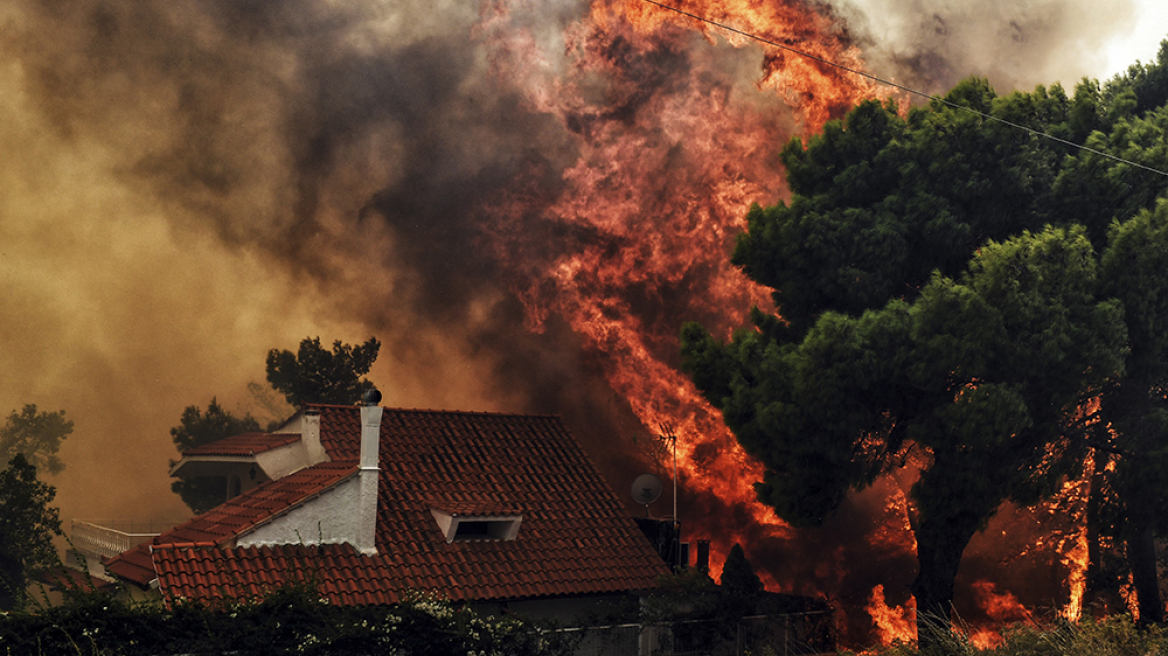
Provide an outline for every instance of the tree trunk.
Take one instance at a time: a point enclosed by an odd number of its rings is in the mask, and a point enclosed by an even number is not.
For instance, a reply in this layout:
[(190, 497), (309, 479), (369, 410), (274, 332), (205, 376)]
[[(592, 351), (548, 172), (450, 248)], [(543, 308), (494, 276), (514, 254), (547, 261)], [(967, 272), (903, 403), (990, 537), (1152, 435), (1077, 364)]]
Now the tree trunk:
[(964, 514), (932, 519), (922, 517), (916, 533), (919, 572), (912, 585), (912, 590), (917, 606), (917, 622), (918, 644), (923, 647), (932, 642), (938, 631), (948, 631), (950, 623), (955, 580), (963, 552), (983, 519), (972, 514)]
[(1132, 574), (1132, 580), (1136, 591), (1140, 626), (1164, 623), (1164, 612), (1158, 586), (1154, 535), (1150, 526), (1133, 528), (1127, 542), (1127, 555)]
[[(1102, 535), (1100, 531), (1100, 509), (1105, 500), (1105, 473), (1110, 454), (1096, 449), (1093, 458), (1086, 512), (1086, 533), (1088, 556), (1085, 586), (1082, 604), (1083, 614), (1095, 613), (1105, 616), (1118, 612), (1125, 607), (1118, 589), (1118, 579), (1114, 576), (1113, 567), (1105, 566), (1105, 555)], [(1114, 546), (1107, 551), (1110, 560), (1114, 560)]]
[(1101, 592), (1101, 581), (1102, 559), (1099, 528), (1099, 512), (1103, 494), (1103, 468), (1105, 464), (1101, 452), (1095, 451), (1089, 487), (1086, 509), (1085, 526), (1087, 546), (1087, 565), (1083, 605), (1085, 609), (1092, 605)]

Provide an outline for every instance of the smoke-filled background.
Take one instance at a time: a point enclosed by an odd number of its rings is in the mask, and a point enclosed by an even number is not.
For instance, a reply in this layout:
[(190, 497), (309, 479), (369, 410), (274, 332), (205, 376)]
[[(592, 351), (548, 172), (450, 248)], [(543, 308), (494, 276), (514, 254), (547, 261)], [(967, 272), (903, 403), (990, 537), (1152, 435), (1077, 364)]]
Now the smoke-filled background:
[[(683, 521), (701, 537), (735, 535), (773, 589), (827, 594), (836, 600), (866, 600), (875, 585), (886, 585), (890, 603), (903, 602), (914, 565), (895, 480), (851, 502), (828, 528), (798, 536), (752, 504), (748, 483), (756, 473), (678, 372), (677, 335), (681, 321), (698, 320), (722, 334), (743, 323), (746, 308), (767, 298), (728, 265), (729, 248), (750, 202), (773, 203), (786, 193), (775, 153), (789, 137), (813, 131), (863, 97), (891, 94), (862, 78), (721, 34), (637, 0), (445, 2), (170, 0), (8, 0), (0, 12), (0, 413), (34, 402), (43, 410), (64, 409), (77, 426), (62, 450), (67, 470), (53, 478), (63, 518), (180, 517), (185, 509), (168, 488), (167, 461), (176, 456), (168, 432), (188, 404), (205, 407), (214, 395), (228, 409), (270, 419), (247, 385), (264, 381), (263, 358), (270, 347), (292, 349), (306, 335), (355, 343), (375, 335), (384, 345), (371, 375), (389, 406), (554, 413), (562, 415), (623, 498), (637, 472), (667, 473), (660, 444), (648, 436), (667, 422), (677, 427), (684, 470)], [(1000, 91), (1115, 74), (1138, 58), (1150, 62), (1168, 26), (1164, 8), (1138, 2), (945, 0), (736, 3), (693, 0), (684, 8), (924, 91), (940, 92), (967, 75), (986, 75)]]

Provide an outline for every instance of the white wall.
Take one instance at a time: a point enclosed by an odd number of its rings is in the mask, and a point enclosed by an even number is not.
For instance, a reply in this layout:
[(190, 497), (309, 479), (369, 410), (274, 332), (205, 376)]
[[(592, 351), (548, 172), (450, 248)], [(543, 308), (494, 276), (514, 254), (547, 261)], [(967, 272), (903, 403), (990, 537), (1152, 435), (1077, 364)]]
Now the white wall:
[(240, 535), (236, 541), (236, 546), (243, 547), (267, 545), (302, 544), (307, 545), (345, 543), (356, 544), (361, 518), (357, 510), (361, 491), (359, 477), (354, 474), (313, 498), (279, 515)]

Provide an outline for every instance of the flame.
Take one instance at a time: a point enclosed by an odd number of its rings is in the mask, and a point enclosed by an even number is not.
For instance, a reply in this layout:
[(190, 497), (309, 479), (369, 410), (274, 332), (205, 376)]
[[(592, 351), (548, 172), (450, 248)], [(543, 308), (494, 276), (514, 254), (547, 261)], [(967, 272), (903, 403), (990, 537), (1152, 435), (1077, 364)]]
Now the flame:
[(1033, 624), (1034, 620), (1031, 612), (1009, 591), (999, 592), (995, 583), (987, 580), (978, 580), (970, 586), (980, 610), (993, 621), (993, 626), (970, 627), (966, 628), (970, 644), (979, 649), (991, 649), (1002, 644), (1004, 640), (1000, 632), (1002, 626), (1024, 622)]
[(987, 616), (999, 623), (1014, 623), (1024, 621), (1029, 622), (1034, 621), (1031, 612), (1021, 604), (1012, 592), (999, 592), (995, 583), (987, 580), (979, 580), (971, 585), (977, 603)]
[(1068, 568), (1069, 601), (1061, 614), (1072, 623), (1078, 621), (1082, 615), (1084, 595), (1086, 591), (1089, 560), (1088, 528), (1086, 518), (1087, 498), (1090, 492), (1090, 480), (1094, 465), (1093, 458), (1088, 457), (1084, 475), (1078, 481), (1069, 481), (1064, 485), (1061, 496), (1073, 499), (1077, 510), (1076, 516), (1071, 518), (1077, 528), (1060, 550), (1062, 563)]
[(1005, 641), (999, 632), (990, 628), (982, 628), (974, 631), (968, 635), (969, 643), (975, 648), (981, 650), (988, 650), (999, 646)]
[[(517, 86), (529, 107), (563, 127), (568, 139), (555, 153), (533, 156), (526, 170), (488, 202), (480, 245), (503, 264), (508, 288), (522, 302), (528, 327), (539, 332), (552, 320), (563, 321), (578, 335), (613, 390), (624, 398), (644, 428), (673, 427), (683, 491), (717, 498), (727, 511), (697, 517), (680, 510), (687, 535), (711, 537), (711, 574), (717, 579), (728, 548), (737, 541), (749, 551), (752, 543), (792, 539), (794, 531), (758, 502), (749, 483), (762, 479), (762, 466), (744, 453), (720, 417), (679, 370), (678, 335), (681, 322), (695, 320), (722, 337), (747, 322), (746, 309), (754, 305), (773, 312), (768, 289), (755, 285), (729, 263), (729, 254), (751, 203), (773, 204), (788, 195), (775, 155), (791, 136), (815, 131), (862, 99), (881, 95), (863, 78), (777, 48), (764, 48), (738, 35), (640, 0), (597, 0), (562, 32), (566, 61), (548, 54), (546, 36), (525, 30), (519, 16), (526, 0), (498, 0), (487, 5), (475, 35), (489, 45), (488, 61), (495, 74)], [(721, 0), (676, 0), (675, 7), (858, 70), (865, 68), (858, 54), (819, 5), (783, 1)], [(906, 486), (897, 483), (880, 512), (886, 523), (865, 539), (887, 553), (915, 553)], [(881, 583), (871, 588), (867, 609), (884, 643), (915, 638), (912, 599), (904, 609), (888, 608)], [(1062, 549), (1074, 574), (1068, 615), (1081, 608), (1085, 535), (1080, 532)], [(763, 563), (757, 572), (770, 590), (782, 585)], [(742, 62), (748, 57), (762, 60), (747, 77)], [(656, 453), (662, 470), (671, 470), (670, 453)]]
[(1126, 607), (1127, 611), (1132, 617), (1134, 621), (1138, 622), (1140, 618), (1139, 611), (1138, 594), (1133, 583), (1131, 574), (1129, 573), (1126, 578), (1125, 582), (1120, 586), (1119, 593)]
[(916, 612), (915, 599), (910, 597), (904, 608), (891, 608), (886, 603), (883, 585), (877, 585), (872, 589), (866, 609), (877, 629), (877, 637), (883, 646), (890, 646), (897, 642), (908, 643), (915, 642), (916, 638), (915, 610)]
[[(765, 54), (762, 77), (745, 89), (729, 73), (745, 40), (641, 0), (594, 1), (588, 14), (564, 32), (573, 70), (563, 76), (538, 49), (538, 39), (504, 29), (511, 10), (501, 2), (490, 6), (477, 33), (494, 45), (491, 64), (499, 75), (522, 82), (530, 106), (559, 120), (574, 137), (575, 160), (549, 182), (547, 166), (537, 163), (491, 207), (483, 244), (507, 265), (510, 288), (524, 304), (528, 326), (538, 332), (552, 315), (565, 319), (600, 361), (611, 388), (626, 399), (644, 427), (673, 426), (677, 436), (677, 459), (686, 489), (714, 495), (729, 505), (747, 508), (751, 521), (772, 536), (788, 536), (790, 529), (757, 501), (749, 482), (761, 479), (762, 468), (744, 453), (715, 410), (704, 401), (678, 366), (678, 334), (682, 321), (694, 319), (724, 332), (746, 323), (745, 310), (753, 305), (771, 309), (768, 290), (749, 281), (727, 261), (734, 235), (745, 227), (743, 219), (751, 203), (774, 204), (785, 192), (774, 155), (800, 125), (813, 131), (872, 92), (862, 78), (786, 53)], [(800, 3), (682, 2), (678, 8), (742, 27), (779, 42), (794, 43), (818, 56), (860, 67), (857, 51), (832, 32), (830, 21)], [(710, 548), (714, 576), (735, 535), (720, 535)]]
[(843, 42), (832, 15), (811, 11), (805, 4), (784, 2), (760, 3), (747, 0), (666, 0), (663, 4), (702, 18), (710, 22), (701, 22), (691, 18), (679, 18), (677, 13), (642, 0), (610, 0), (604, 3), (593, 3), (593, 16), (597, 23), (608, 24), (615, 13), (627, 17), (638, 32), (645, 33), (661, 29), (664, 25), (680, 21), (699, 31), (712, 43), (719, 35), (735, 46), (745, 45), (749, 40), (741, 34), (714, 27), (710, 23), (724, 25), (772, 44), (779, 44), (812, 56), (816, 59), (775, 47), (768, 49), (763, 60), (763, 74), (757, 86), (776, 91), (791, 105), (799, 108), (811, 131), (817, 131), (828, 119), (839, 116), (840, 110), (850, 109), (858, 99), (875, 95), (879, 92), (864, 78), (843, 71), (823, 62), (832, 62), (853, 70), (862, 70), (864, 66), (859, 49)]

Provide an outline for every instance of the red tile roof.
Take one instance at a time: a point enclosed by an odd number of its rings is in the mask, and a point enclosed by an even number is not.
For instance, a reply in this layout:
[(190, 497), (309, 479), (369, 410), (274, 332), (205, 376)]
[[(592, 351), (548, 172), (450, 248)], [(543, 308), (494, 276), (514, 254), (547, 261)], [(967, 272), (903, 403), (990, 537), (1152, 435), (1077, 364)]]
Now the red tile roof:
[(300, 441), (300, 435), (296, 434), (245, 433), (187, 450), (182, 453), (184, 457), (196, 455), (207, 456), (250, 456)]
[(168, 602), (179, 599), (197, 599), (208, 601), (227, 599), (259, 599), (275, 588), (288, 583), (314, 583), (321, 595), (336, 604), (387, 604), (399, 601), (398, 590), (380, 583), (393, 575), (388, 558), (361, 556), (348, 544), (332, 544), (315, 546), (257, 547), (219, 549), (209, 545), (174, 544), (152, 546), (151, 553), (164, 597)]
[[(351, 546), (231, 548), (230, 537), (259, 520), (238, 507), (258, 507), (258, 500), (229, 503), (158, 538), (153, 553), (128, 552), (106, 566), (122, 566), (133, 581), (131, 567), (150, 568), (167, 598), (214, 596), (213, 590), (257, 590), (282, 582), (289, 557), (305, 558), (318, 574), (323, 593), (339, 603), (374, 604), (396, 601), (406, 590), (433, 591), (455, 600), (484, 600), (632, 591), (653, 587), (666, 566), (559, 418), (551, 416), (385, 409), (381, 423), (379, 496), (375, 556), (362, 556)], [(473, 515), (523, 515), (516, 540), (476, 540), (447, 542), (430, 508)], [(360, 413), (357, 407), (312, 406), (321, 413), (320, 440), (334, 462), (312, 468), (343, 464), (351, 472), (360, 450)], [(247, 494), (287, 481), (298, 473)]]
[[(357, 463), (353, 460), (322, 463), (299, 471), (277, 480), (267, 482), (153, 539), (158, 544), (183, 543), (200, 543), (214, 545), (231, 544), (238, 533), (268, 518), (308, 499), (356, 472)], [(105, 562), (106, 571), (144, 586), (156, 577), (149, 555), (149, 543), (143, 543), (137, 547)]]
[(521, 515), (522, 511), (520, 508), (502, 503), (482, 502), (470, 502), (464, 501), (456, 502), (437, 500), (428, 501), (429, 507), (446, 513), (453, 516), (474, 516), (499, 517)]

